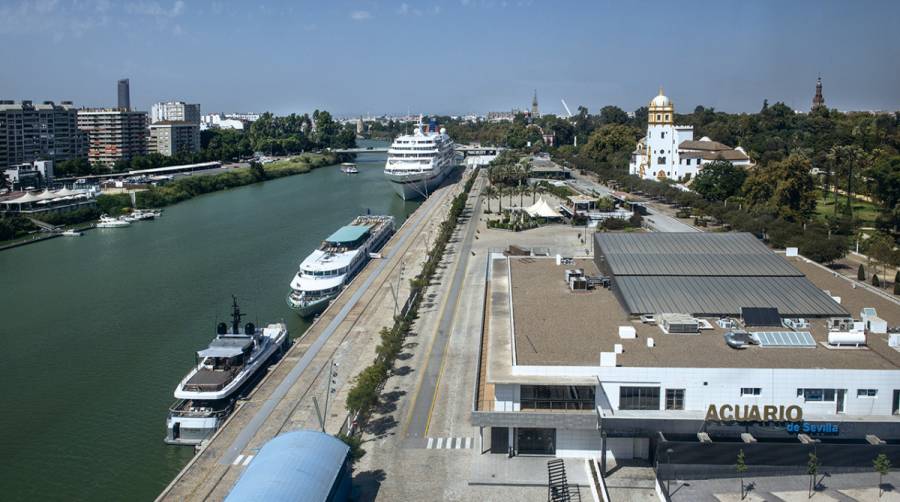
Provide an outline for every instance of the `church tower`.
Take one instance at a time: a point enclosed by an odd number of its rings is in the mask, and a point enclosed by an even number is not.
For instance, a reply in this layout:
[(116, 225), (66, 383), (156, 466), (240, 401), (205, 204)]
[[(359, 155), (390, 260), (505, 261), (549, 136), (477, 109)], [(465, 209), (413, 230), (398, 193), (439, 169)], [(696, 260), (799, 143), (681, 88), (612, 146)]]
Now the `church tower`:
[(822, 92), (822, 82), (821, 77), (818, 77), (816, 87), (815, 95), (812, 101), (812, 108), (814, 109), (818, 107), (825, 107), (825, 101)]
[(674, 125), (674, 103), (664, 94), (661, 86), (659, 94), (650, 101), (648, 109), (648, 123), (647, 134), (645, 142), (647, 165), (641, 169), (641, 175), (646, 176), (648, 168), (651, 174), (658, 179), (665, 179), (671, 177), (676, 177), (674, 167), (677, 163), (678, 134)]
[(531, 108), (531, 114), (532, 118), (540, 118), (538, 106), (538, 102), (536, 90), (534, 92)]

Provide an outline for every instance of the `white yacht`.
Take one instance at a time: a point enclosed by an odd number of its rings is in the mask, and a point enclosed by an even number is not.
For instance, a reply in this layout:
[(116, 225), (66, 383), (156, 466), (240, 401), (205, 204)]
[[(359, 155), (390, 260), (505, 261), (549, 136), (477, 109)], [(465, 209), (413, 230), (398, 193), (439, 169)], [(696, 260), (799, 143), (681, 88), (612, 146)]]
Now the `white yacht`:
[(125, 227), (131, 225), (130, 221), (120, 218), (113, 218), (105, 214), (100, 217), (98, 222), (96, 225), (97, 228), (110, 228)]
[(359, 171), (355, 163), (346, 162), (341, 164), (341, 171), (346, 174), (358, 174)]
[(438, 132), (433, 122), (430, 126), (423, 126), (421, 116), (413, 134), (400, 136), (396, 138), (389, 149), (384, 173), (395, 189), (404, 200), (426, 198), (447, 176), (457, 165), (454, 144), (443, 127)]
[(299, 269), (290, 283), (291, 290), (286, 300), (289, 306), (304, 318), (317, 314), (326, 308), (331, 299), (337, 296), (345, 286), (370, 258), (370, 253), (376, 252), (387, 240), (394, 230), (394, 218), (390, 216), (365, 215), (356, 217), (349, 225), (340, 228), (330, 236), (315, 250), (301, 262)]
[(174, 396), (177, 400), (170, 408), (167, 420), (166, 444), (197, 445), (212, 436), (233, 409), (236, 398), (251, 388), (265, 372), (264, 368), (283, 354), (290, 342), (285, 322), (270, 324), (260, 330), (251, 321), (241, 329), (242, 314), (234, 298), (231, 326), (221, 321), (217, 327), (217, 334), (208, 347), (196, 353), (196, 364), (175, 389)]

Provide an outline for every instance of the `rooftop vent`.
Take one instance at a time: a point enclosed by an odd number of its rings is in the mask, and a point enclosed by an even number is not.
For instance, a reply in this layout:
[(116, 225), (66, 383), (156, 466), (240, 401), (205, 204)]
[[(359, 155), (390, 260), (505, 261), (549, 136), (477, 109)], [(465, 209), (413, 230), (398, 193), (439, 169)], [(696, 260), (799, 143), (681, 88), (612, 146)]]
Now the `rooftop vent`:
[(748, 345), (757, 343), (756, 341), (747, 331), (729, 331), (723, 334), (726, 344), (735, 349), (744, 349)]
[(665, 334), (699, 334), (700, 324), (698, 319), (686, 314), (667, 313), (657, 315), (657, 323)]

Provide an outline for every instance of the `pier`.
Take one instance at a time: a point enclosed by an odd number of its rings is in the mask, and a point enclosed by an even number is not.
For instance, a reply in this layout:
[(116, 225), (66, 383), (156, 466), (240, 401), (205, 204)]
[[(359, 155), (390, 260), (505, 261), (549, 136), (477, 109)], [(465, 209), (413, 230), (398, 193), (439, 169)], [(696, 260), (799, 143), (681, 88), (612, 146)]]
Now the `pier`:
[(338, 367), (328, 410), (324, 411), (326, 432), (334, 435), (346, 427), (348, 418), (344, 403), (356, 373), (372, 361), (380, 329), (391, 324), (397, 301), (401, 301), (409, 294), (409, 280), (418, 273), (441, 223), (447, 214), (451, 200), (461, 190), (461, 184), (457, 183), (439, 189), (414, 212), (382, 250), (380, 259), (373, 259), (345, 290), (293, 346), (278, 365), (274, 367), (247, 399), (239, 403), (235, 411), (225, 424), (160, 495), (158, 500), (222, 500), (264, 443), (281, 433), (298, 429), (320, 429), (313, 399), (321, 406), (329, 392), (329, 367)]

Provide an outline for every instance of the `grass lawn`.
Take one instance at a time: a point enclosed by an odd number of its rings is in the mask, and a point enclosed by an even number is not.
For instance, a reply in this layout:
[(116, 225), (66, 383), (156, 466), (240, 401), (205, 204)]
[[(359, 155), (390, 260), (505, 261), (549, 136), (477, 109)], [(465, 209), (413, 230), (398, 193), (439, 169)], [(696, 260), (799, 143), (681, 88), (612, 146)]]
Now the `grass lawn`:
[(289, 170), (294, 174), (303, 173), (315, 168), (320, 167), (328, 162), (324, 155), (316, 153), (304, 153), (292, 157), (288, 159), (276, 161), (265, 165), (265, 170), (271, 172), (285, 170)]
[[(879, 211), (876, 205), (856, 199), (852, 204), (853, 216), (865, 224), (873, 224)], [(817, 200), (816, 212), (817, 218), (824, 221), (826, 216), (831, 216), (835, 214), (833, 194), (829, 194), (827, 200), (823, 200), (821, 194)], [(839, 215), (843, 211), (846, 204), (846, 197), (839, 196), (837, 211)]]

